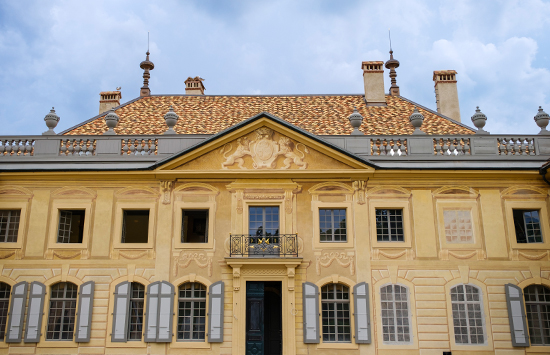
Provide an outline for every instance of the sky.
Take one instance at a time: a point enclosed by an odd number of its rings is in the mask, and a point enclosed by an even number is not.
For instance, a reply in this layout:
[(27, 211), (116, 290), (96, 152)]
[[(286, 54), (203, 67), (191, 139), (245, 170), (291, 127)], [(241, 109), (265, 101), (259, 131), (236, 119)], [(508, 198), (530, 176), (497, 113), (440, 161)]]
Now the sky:
[[(403, 96), (435, 111), (436, 107), (432, 76), (434, 70), (456, 70), (462, 123), (473, 126), (470, 120), (477, 106), (489, 117), (485, 129), (497, 134), (536, 134), (540, 130), (532, 120), (540, 105), (550, 114), (550, 1), (535, 0), (507, 1), (454, 0), (450, 1), (409, 0), (403, 1), (253, 0), (247, 1), (105, 0), (83, 1), (61, 0), (0, 0), (0, 135), (27, 135), (40, 134), (47, 129), (43, 119), (53, 106), (61, 119), (55, 131), (60, 132), (98, 114), (100, 92), (122, 87), (122, 103), (138, 97), (143, 81), (139, 63), (146, 58), (148, 32), (150, 32), (150, 59), (156, 67), (151, 73), (150, 87), (152, 94), (185, 94), (184, 80), (188, 77), (202, 76), (208, 95), (287, 94), (364, 94), (361, 61), (389, 59), (388, 28), (391, 32), (394, 56), (401, 63), (397, 71), (397, 82)], [(385, 86), (387, 92), (390, 85), (386, 69)]]

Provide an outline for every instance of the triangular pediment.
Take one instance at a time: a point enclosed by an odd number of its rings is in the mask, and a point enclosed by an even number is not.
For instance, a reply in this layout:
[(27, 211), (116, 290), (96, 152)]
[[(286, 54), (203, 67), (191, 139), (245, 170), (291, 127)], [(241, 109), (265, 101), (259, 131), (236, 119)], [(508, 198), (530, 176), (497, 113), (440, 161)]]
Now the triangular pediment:
[(368, 163), (328, 143), (281, 120), (281, 121), (266, 114), (262, 114), (243, 122), (238, 128), (228, 132), (223, 132), (211, 138), (199, 147), (182, 152), (179, 156), (160, 166), (158, 170), (215, 171), (257, 171), (322, 170), (373, 169)]

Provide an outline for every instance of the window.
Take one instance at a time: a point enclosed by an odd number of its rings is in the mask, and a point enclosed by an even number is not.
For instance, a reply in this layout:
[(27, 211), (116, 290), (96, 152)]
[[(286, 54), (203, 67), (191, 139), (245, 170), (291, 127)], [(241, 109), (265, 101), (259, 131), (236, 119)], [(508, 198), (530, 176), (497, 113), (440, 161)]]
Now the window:
[(321, 291), (322, 317), (323, 342), (351, 342), (350, 309), (349, 287), (341, 284), (330, 284), (322, 287)]
[(17, 242), (17, 238), (19, 229), (19, 225), (21, 212), (20, 210), (0, 210), (0, 242), (13, 243)]
[(205, 341), (206, 310), (206, 296), (207, 292), (205, 286), (199, 283), (185, 283), (179, 287), (178, 318), (177, 340), (194, 341)]
[(82, 243), (83, 239), (84, 223), (85, 214), (85, 210), (59, 210), (59, 223), (58, 232), (57, 243)]
[(6, 328), (9, 309), (9, 301), (11, 289), (11, 286), (5, 283), (0, 282), (0, 340), (3, 340), (5, 337)]
[(182, 210), (181, 243), (208, 243), (208, 210)]
[(344, 242), (347, 240), (346, 221), (346, 209), (319, 209), (320, 237), (321, 242)]
[(457, 285), (451, 289), (451, 299), (454, 331), (456, 344), (485, 344), (482, 306), (481, 297), (481, 292), (477, 287), (470, 285)]
[(130, 298), (128, 320), (128, 333), (127, 340), (141, 340), (143, 329), (144, 298), (145, 292), (145, 288), (141, 283), (132, 282), (130, 290)]
[(550, 345), (550, 289), (542, 285), (531, 285), (524, 289), (525, 304), (526, 308), (526, 313), (528, 324), (530, 340), (532, 345)]
[(149, 210), (124, 210), (123, 213), (122, 236), (121, 243), (148, 243), (149, 219)]
[(540, 221), (539, 214), (539, 210), (532, 210), (514, 209), (513, 212), (514, 225), (516, 234), (517, 243), (543, 243), (542, 237)]
[(71, 283), (65, 282), (61, 282), (52, 286), (51, 289), (50, 304), (46, 337), (47, 340), (73, 340), (73, 335), (75, 322), (76, 306), (78, 287)]
[(447, 243), (466, 243), (470, 244), (474, 242), (473, 237), (473, 231), (471, 219), (471, 214), (470, 210), (444, 210), (443, 215), (444, 217), (445, 233)]
[(408, 291), (406, 287), (398, 285), (387, 285), (380, 288), (381, 302), (382, 326), (383, 341), (390, 343), (407, 343), (411, 342), (410, 327), (409, 309), (408, 302)]
[(252, 205), (249, 209), (249, 235), (262, 236), (274, 236), (279, 235), (279, 206), (265, 207), (252, 207)]
[(376, 219), (377, 241), (382, 242), (404, 242), (403, 216), (403, 209), (376, 209)]

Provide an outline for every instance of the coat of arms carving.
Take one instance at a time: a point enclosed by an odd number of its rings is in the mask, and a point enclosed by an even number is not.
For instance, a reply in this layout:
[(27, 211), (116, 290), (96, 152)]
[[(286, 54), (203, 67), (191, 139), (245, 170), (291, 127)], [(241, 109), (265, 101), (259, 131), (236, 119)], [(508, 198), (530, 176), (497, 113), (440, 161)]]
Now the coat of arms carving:
[(274, 131), (267, 127), (261, 127), (255, 131), (256, 136), (253, 140), (249, 140), (247, 136), (237, 139), (237, 145), (234, 152), (230, 154), (233, 148), (232, 143), (226, 144), (220, 151), (225, 160), (222, 164), (222, 169), (228, 169), (228, 167), (237, 164), (240, 169), (247, 169), (244, 165), (244, 157), (250, 156), (253, 162), (253, 169), (275, 169), (277, 164), (277, 160), (280, 156), (284, 156), (284, 166), (280, 169), (289, 169), (293, 163), (300, 169), (306, 169), (309, 164), (303, 160), (309, 152), (308, 148), (301, 143), (296, 143), (286, 136), (281, 136), (278, 141), (273, 140)]

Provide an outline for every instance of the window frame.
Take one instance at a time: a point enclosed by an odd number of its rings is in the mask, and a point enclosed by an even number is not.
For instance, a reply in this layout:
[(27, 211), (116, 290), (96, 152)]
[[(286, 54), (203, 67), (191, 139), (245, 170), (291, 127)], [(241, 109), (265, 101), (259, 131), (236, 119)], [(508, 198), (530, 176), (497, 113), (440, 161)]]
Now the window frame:
[[(397, 310), (395, 307), (396, 300), (395, 299), (395, 286), (403, 287), (405, 289), (405, 293), (407, 297), (406, 303), (407, 307), (408, 319), (409, 337), (409, 341), (385, 341), (383, 331), (384, 325), (381, 317), (380, 320), (382, 332), (381, 335), (383, 344), (388, 345), (412, 345), (414, 337), (413, 334), (412, 314), (411, 305), (411, 293), (408, 286), (398, 283), (386, 283), (378, 287), (379, 302), (380, 304), (380, 315), (382, 315), (382, 302), (387, 302), (387, 300), (382, 300), (382, 289), (391, 286), (392, 290), (393, 299), (391, 302), (393, 305), (394, 315), (393, 317), (395, 321), (397, 317)], [(394, 324), (396, 339), (397, 337), (397, 324)]]
[[(523, 299), (525, 310), (526, 321), (528, 330), (530, 347), (534, 347), (544, 349), (544, 351), (548, 351), (550, 348), (550, 343), (544, 344), (533, 344), (531, 336), (530, 323), (528, 315), (529, 313), (527, 309), (527, 304), (536, 304), (539, 308), (541, 304), (546, 304), (550, 306), (550, 302), (539, 302), (541, 301), (535, 302), (527, 301), (525, 297), (526, 292), (524, 291), (528, 288), (534, 286), (540, 286), (547, 289), (550, 293), (550, 286), (546, 284), (532, 284), (522, 288), (523, 295)], [(537, 313), (540, 315), (540, 309)]]
[[(47, 291), (45, 291), (49, 293), (48, 301), (48, 305), (46, 321), (46, 328), (44, 332), (44, 340), (50, 342), (62, 342), (73, 341), (74, 343), (77, 322), (77, 318), (78, 300), (79, 296), (78, 294), (80, 285), (78, 285), (69, 281), (61, 281), (47, 286)], [(73, 328), (72, 337), (69, 339), (49, 339), (48, 337), (50, 322), (52, 306), (52, 302), (57, 301), (62, 301), (62, 310), (65, 311), (66, 307), (66, 302), (74, 302)], [(67, 285), (70, 284), (76, 286), (76, 294), (74, 298), (52, 298), (53, 291), (52, 290), (53, 287), (62, 283), (65, 285), (63, 292), (65, 297), (67, 290)], [(54, 333), (58, 333), (62, 334), (64, 331), (54, 331)], [(62, 321), (62, 326), (65, 323)], [(61, 318), (67, 318), (62, 316)]]
[[(353, 215), (353, 201), (339, 202), (326, 202), (317, 200), (311, 202), (313, 215), (313, 240), (314, 248), (317, 249), (331, 248), (338, 249), (353, 248), (355, 244), (355, 239)], [(320, 241), (320, 209), (346, 209), (346, 241)]]
[[(319, 324), (320, 330), (319, 334), (321, 338), (323, 344), (353, 344), (354, 334), (354, 330), (352, 325), (353, 321), (354, 312), (352, 304), (352, 298), (353, 294), (349, 285), (339, 282), (333, 282), (331, 283), (327, 283), (319, 288), (319, 294), (320, 300), (319, 304), (320, 316), (320, 320), (321, 320)], [(348, 315), (349, 327), (350, 331), (349, 333), (350, 341), (328, 341), (324, 340), (323, 310), (323, 304), (343, 304), (348, 303)], [(329, 290), (334, 293), (335, 287), (336, 285), (340, 285), (347, 288), (348, 297), (347, 300), (339, 300), (335, 298), (328, 300), (323, 300), (323, 288), (330, 286), (333, 289)], [(334, 326), (336, 332), (335, 335), (337, 338), (338, 332), (337, 333), (338, 326), (336, 322)], [(335, 306), (332, 313), (336, 314), (338, 311)], [(332, 319), (338, 319), (337, 315), (335, 318), (329, 318)]]
[[(48, 237), (48, 249), (72, 249), (83, 250), (88, 249), (89, 241), (91, 237), (91, 228), (93, 216), (92, 212), (93, 210), (93, 200), (81, 200), (77, 201), (73, 199), (54, 199), (52, 204), (49, 222)], [(60, 214), (60, 210), (84, 210), (84, 223), (82, 243), (58, 243), (58, 234)]]
[[(174, 204), (174, 214), (173, 241), (173, 247), (176, 249), (213, 249), (214, 245), (215, 227), (215, 220), (214, 216), (215, 210), (215, 202), (194, 202), (176, 201)], [(205, 243), (184, 243), (181, 241), (183, 212), (185, 210), (208, 210), (208, 241)]]
[[(7, 342), (6, 344), (6, 335), (8, 331), (9, 318), (9, 314), (11, 303), (11, 294), (13, 291), (13, 285), (10, 283), (4, 281), (6, 280), (0, 279), (0, 284), (4, 284), (8, 286), (9, 288), (8, 296), (7, 301), (6, 316), (3, 333), (4, 331), (4, 336), (0, 338), (0, 348), (1, 348), (5, 347), (1, 345), (9, 346)], [(0, 331), (1, 333), (1, 328)]]
[[(369, 200), (369, 219), (371, 239), (372, 246), (376, 248), (412, 248), (412, 239), (410, 206), (410, 202), (408, 198), (406, 200), (402, 199), (387, 199), (383, 200), (378, 198)], [(376, 223), (376, 209), (402, 209), (404, 241), (378, 241)]]
[[(145, 200), (147, 201), (139, 200), (134, 201), (117, 201), (116, 204), (115, 216), (113, 226), (114, 229), (113, 234), (113, 249), (153, 249), (155, 244), (156, 236), (157, 206), (157, 201)], [(149, 210), (148, 243), (122, 243), (122, 231), (124, 210)]]
[(540, 241), (536, 241), (532, 242), (529, 241), (529, 237), (526, 233), (525, 238), (526, 242), (524, 243), (517, 241), (518, 236), (517, 232), (517, 228), (514, 228), (514, 230), (516, 233), (516, 242), (519, 244), (543, 244), (542, 227), (541, 218), (539, 209), (520, 209), (512, 208), (512, 214), (514, 221), (514, 227), (516, 226), (516, 219), (515, 212), (521, 212), (521, 221), (524, 227), (525, 233), (528, 229), (527, 222), (526, 223), (525, 213), (530, 213), (537, 212), (539, 221), (538, 225), (540, 233)]
[[(320, 215), (322, 210), (327, 211), (331, 211), (331, 229), (332, 231), (331, 236), (331, 240), (319, 241), (322, 243), (346, 243), (347, 241), (347, 223), (348, 225), (347, 209), (345, 208), (327, 208), (323, 207), (318, 209), (319, 213), (319, 220), (321, 216)], [(345, 232), (344, 236), (345, 240), (341, 240), (339, 241), (335, 240), (335, 230), (336, 230), (335, 226), (334, 213), (336, 211), (344, 211), (345, 216), (344, 220), (345, 224)], [(320, 223), (319, 225), (319, 229), (321, 229)], [(321, 230), (320, 233), (321, 235)]]
[(23, 240), (26, 235), (28, 227), (27, 218), (28, 220), (28, 210), (29, 200), (25, 199), (19, 200), (0, 200), (0, 209), (5, 210), (20, 210), (20, 217), (18, 233), (16, 242), (0, 242), (0, 249), (22, 249), (23, 244)]
[[(129, 287), (128, 308), (128, 312), (126, 322), (127, 320), (128, 327), (126, 337), (126, 343), (130, 342), (131, 343), (139, 343), (144, 341), (145, 322), (146, 297), (147, 293), (147, 286), (146, 286), (140, 282), (136, 281), (129, 281)], [(132, 300), (142, 300), (143, 303), (141, 311), (141, 333), (139, 339), (130, 339), (130, 333), (132, 332), (130, 328), (130, 324), (131, 324), (130, 320), (132, 316), (131, 312), (132, 306), (131, 308)], [(136, 298), (132, 297), (134, 289), (133, 288), (134, 284), (138, 284), (143, 287), (143, 298)]]
[[(459, 249), (481, 249), (483, 244), (482, 239), (480, 217), (477, 199), (450, 199), (442, 200), (438, 199), (436, 203), (438, 228), (440, 245), (441, 249), (448, 249), (452, 250)], [(473, 239), (473, 243), (449, 243), (446, 238), (445, 228), (444, 213), (447, 210), (466, 210), (470, 211), (470, 216), (472, 225)]]
[[(523, 200), (505, 200), (505, 212), (506, 224), (510, 245), (512, 249), (533, 249), (537, 250), (544, 249), (550, 249), (550, 236), (548, 235), (550, 228), (548, 215), (547, 202), (544, 200), (533, 200), (527, 201)], [(542, 236), (542, 243), (518, 243), (515, 231), (515, 226), (513, 216), (513, 209), (530, 210), (539, 210), (541, 232)]]
[[(177, 320), (175, 324), (176, 326), (175, 334), (176, 342), (185, 343), (202, 343), (206, 342), (207, 338), (208, 328), (207, 329), (208, 321), (207, 323), (208, 315), (207, 313), (208, 309), (208, 287), (200, 282), (196, 281), (189, 281), (181, 283), (177, 288), (176, 301), (176, 309), (177, 307), (176, 318)], [(179, 329), (180, 307), (180, 302), (192, 302), (191, 312), (192, 314), (191, 319), (195, 318), (194, 317), (194, 312), (195, 308), (193, 306), (195, 302), (201, 302), (203, 301), (205, 305), (204, 308), (205, 315), (204, 318), (204, 339), (182, 339), (178, 338)], [(202, 285), (205, 289), (204, 288), (205, 295), (204, 299), (191, 297), (192, 298), (180, 298), (180, 288), (187, 284), (193, 284), (193, 293), (195, 290), (194, 286), (197, 284)], [(194, 325), (191, 321), (191, 327)], [(191, 335), (194, 333), (191, 329)]]
[[(487, 329), (485, 319), (485, 314), (483, 303), (483, 293), (480, 287), (470, 284), (461, 284), (459, 283), (449, 288), (449, 296), (451, 304), (450, 314), (453, 320), (452, 326), (453, 328), (452, 335), (453, 333), (454, 344), (462, 346), (482, 346), (487, 344)], [(471, 325), (470, 326), (469, 310), (467, 306), (471, 304), (478, 304), (480, 309), (482, 322), (481, 326), (483, 331), (483, 343), (471, 343), (470, 333)], [(468, 343), (457, 343), (454, 325), (455, 320), (453, 312), (454, 311), (452, 306), (456, 304), (463, 304), (465, 307), (463, 311), (466, 317), (466, 323)], [(477, 290), (479, 297), (479, 301), (468, 301), (466, 295), (467, 295), (466, 288), (467, 286), (471, 287)], [(452, 296), (453, 290), (461, 286), (463, 287), (463, 293), (465, 297), (463, 301), (453, 301)]]

